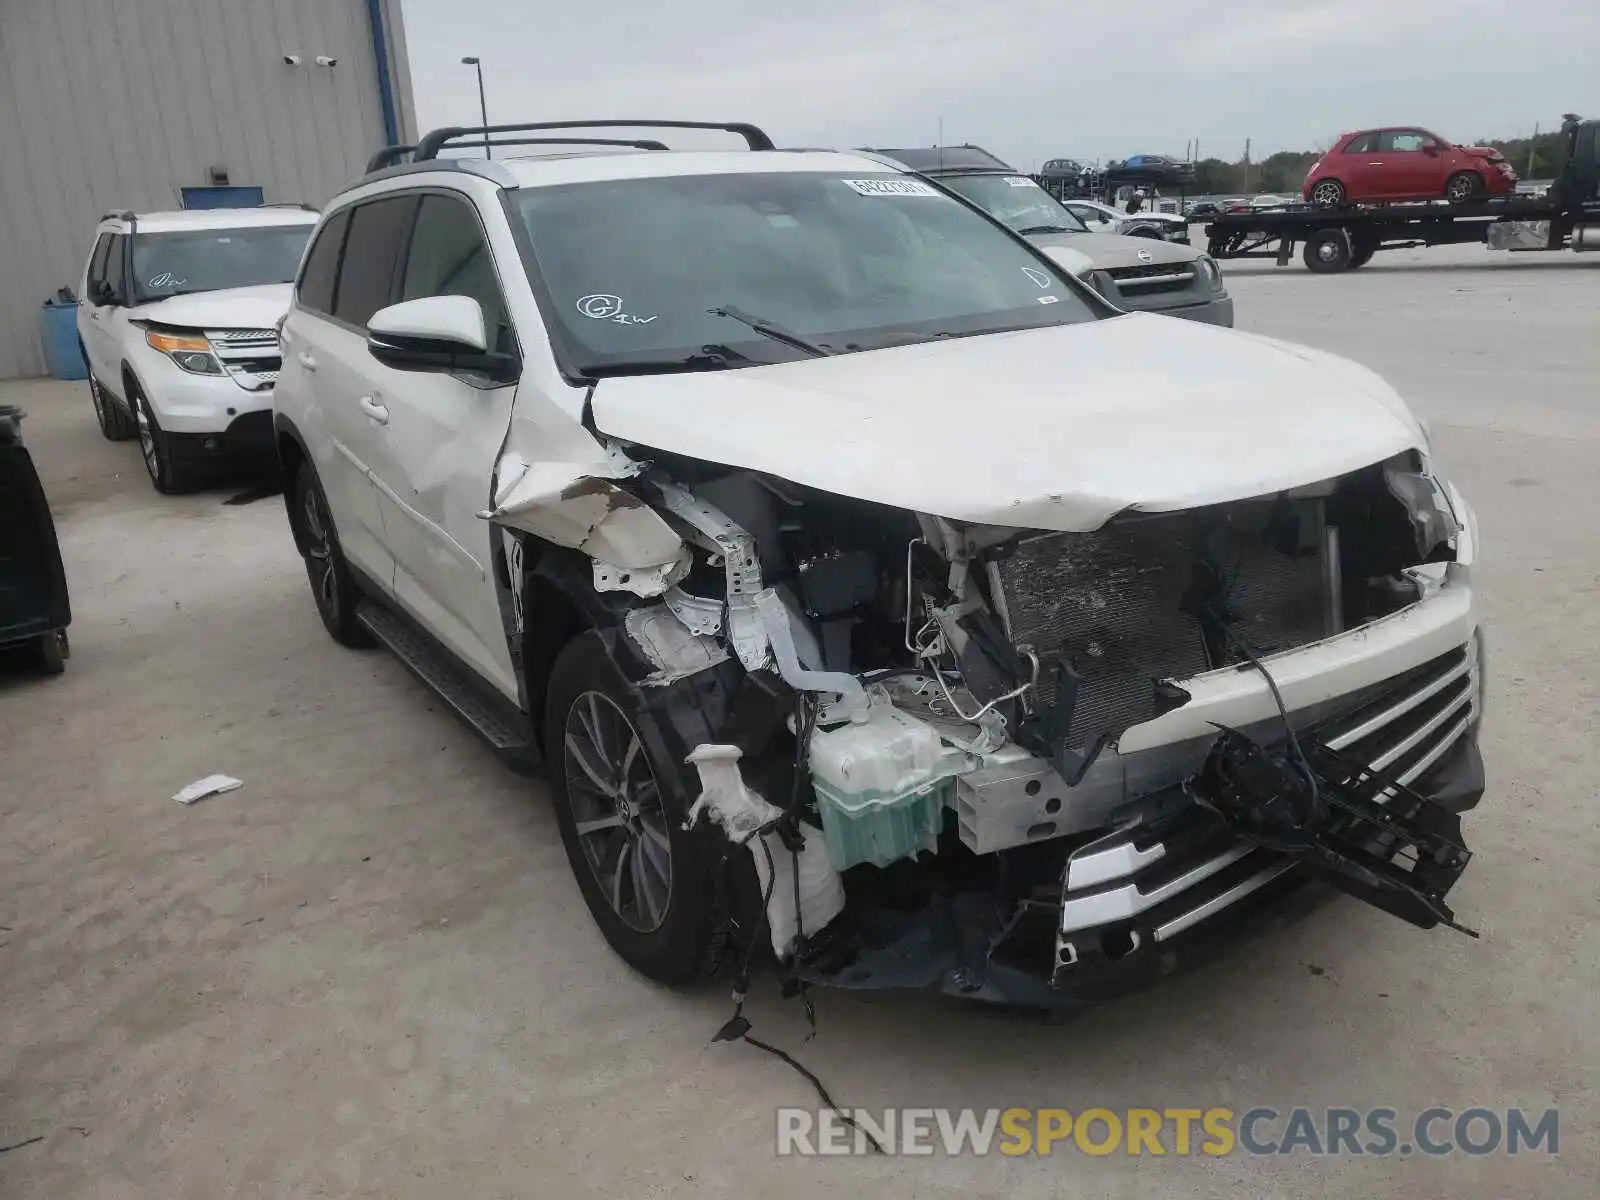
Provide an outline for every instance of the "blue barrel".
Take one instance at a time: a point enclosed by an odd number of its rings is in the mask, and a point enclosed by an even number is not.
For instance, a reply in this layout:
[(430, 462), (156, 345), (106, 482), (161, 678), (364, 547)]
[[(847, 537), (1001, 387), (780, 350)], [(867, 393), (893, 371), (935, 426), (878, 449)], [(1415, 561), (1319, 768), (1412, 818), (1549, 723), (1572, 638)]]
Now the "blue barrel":
[(77, 326), (78, 302), (52, 298), (45, 301), (39, 313), (39, 335), (49, 372), (54, 378), (62, 380), (82, 380), (88, 378), (88, 369), (80, 348)]

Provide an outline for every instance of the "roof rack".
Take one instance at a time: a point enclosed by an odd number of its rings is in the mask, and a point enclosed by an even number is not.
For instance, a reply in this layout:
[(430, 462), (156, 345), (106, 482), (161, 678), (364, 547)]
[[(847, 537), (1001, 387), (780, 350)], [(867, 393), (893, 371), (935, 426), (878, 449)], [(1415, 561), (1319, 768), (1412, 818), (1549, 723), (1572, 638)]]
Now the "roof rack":
[[(412, 150), (414, 163), (437, 159), (440, 149), (447, 144), (465, 138), (478, 137), (485, 146), (529, 144), (525, 142), (490, 142), (489, 134), (520, 133), (541, 130), (622, 128), (658, 128), (718, 130), (738, 134), (752, 151), (774, 150), (775, 146), (770, 137), (756, 125), (740, 122), (718, 123), (710, 122), (658, 120), (586, 120), (466, 127), (447, 127), (430, 131)], [(386, 156), (403, 152), (403, 147), (393, 147), (374, 155), (368, 171), (389, 165), (396, 159)], [(657, 142), (652, 147), (666, 148)]]
[(321, 212), (315, 206), (303, 201), (282, 201), (280, 202), (271, 202), (265, 203), (259, 207), (269, 208), (273, 207), (296, 208), (312, 212)]
[(365, 174), (370, 174), (395, 164), (400, 160), (401, 156), (413, 152), (417, 147), (413, 144), (397, 144), (383, 148), (370, 157), (366, 165)]

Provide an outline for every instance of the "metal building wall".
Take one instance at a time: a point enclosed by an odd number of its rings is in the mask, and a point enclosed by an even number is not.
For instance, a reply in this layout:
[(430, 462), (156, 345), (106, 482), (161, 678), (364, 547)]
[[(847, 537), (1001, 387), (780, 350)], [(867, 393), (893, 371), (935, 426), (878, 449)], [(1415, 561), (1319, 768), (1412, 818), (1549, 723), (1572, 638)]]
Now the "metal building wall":
[[(368, 0), (0, 0), (0, 379), (44, 373), (36, 331), (38, 307), (60, 286), (78, 287), (94, 224), (108, 209), (160, 210), (180, 207), (180, 186), (205, 186), (209, 166), (226, 167), (231, 185), (263, 187), (267, 201), (325, 202), (386, 141)], [(398, 0), (379, 0), (401, 137), (415, 136)], [(334, 68), (315, 66), (319, 54), (337, 58)], [(299, 54), (300, 66), (285, 65), (285, 53)]]

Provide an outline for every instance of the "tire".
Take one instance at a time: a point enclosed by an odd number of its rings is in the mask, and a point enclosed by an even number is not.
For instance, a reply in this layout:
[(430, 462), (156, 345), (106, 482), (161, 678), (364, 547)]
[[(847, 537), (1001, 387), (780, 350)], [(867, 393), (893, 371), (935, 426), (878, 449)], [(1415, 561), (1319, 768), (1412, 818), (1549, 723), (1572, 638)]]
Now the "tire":
[(98, 425), (104, 437), (113, 441), (127, 440), (137, 435), (137, 424), (121, 406), (107, 394), (91, 374), (88, 381), (91, 400)]
[(578, 636), (563, 649), (551, 672), (545, 713), (544, 748), (563, 845), (586, 904), (607, 942), (622, 959), (646, 977), (667, 985), (684, 985), (710, 973), (720, 955), (719, 926), (715, 919), (711, 873), (700, 839), (682, 827), (685, 813), (659, 781), (663, 776), (639, 732), (637, 711), (603, 647), (591, 636)]
[(55, 630), (42, 635), (37, 639), (36, 653), (40, 668), (45, 675), (59, 675), (65, 672), (65, 661), (70, 655), (70, 648), (65, 630)]
[(1362, 267), (1372, 260), (1377, 250), (1377, 246), (1372, 244), (1358, 245), (1351, 258), (1349, 265), (1350, 269), (1356, 269)]
[(153, 485), (159, 493), (169, 495), (194, 491), (199, 482), (175, 454), (171, 437), (162, 431), (148, 400), (136, 383), (129, 379), (127, 386), (129, 401), (136, 415), (136, 430), (145, 467)]
[(1473, 171), (1463, 171), (1453, 175), (1447, 180), (1444, 198), (1452, 203), (1465, 203), (1481, 197), (1486, 189), (1481, 175)]
[(1303, 252), (1303, 260), (1307, 268), (1314, 273), (1336, 273), (1349, 269), (1353, 260), (1352, 248), (1344, 230), (1336, 228), (1319, 231), (1306, 240)]
[(325, 494), (310, 463), (302, 463), (291, 485), (290, 514), (295, 526), (295, 539), (303, 557), (314, 601), (323, 624), (335, 641), (354, 650), (373, 645), (371, 636), (356, 617), (361, 595), (342, 552)]
[(1347, 201), (1347, 191), (1340, 181), (1332, 179), (1321, 179), (1313, 186), (1311, 196), (1313, 206), (1321, 208), (1335, 208), (1343, 206)]

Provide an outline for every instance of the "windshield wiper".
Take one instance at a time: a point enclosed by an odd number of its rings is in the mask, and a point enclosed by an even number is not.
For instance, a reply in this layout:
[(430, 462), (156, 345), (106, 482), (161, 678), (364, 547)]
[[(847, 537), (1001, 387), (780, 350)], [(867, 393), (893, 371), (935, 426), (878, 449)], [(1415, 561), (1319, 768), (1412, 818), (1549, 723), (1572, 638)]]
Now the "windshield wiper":
[(1018, 232), (1023, 236), (1054, 233), (1074, 233), (1079, 231), (1072, 228), (1058, 225), (1045, 224), (1021, 228)]
[(790, 346), (815, 357), (830, 356), (832, 352), (826, 348), (764, 319), (744, 312), (731, 306), (719, 306), (707, 310), (710, 315), (736, 320), (762, 335)]
[(578, 367), (580, 374), (593, 378), (610, 376), (660, 374), (695, 371), (712, 371), (747, 365), (762, 365), (724, 344), (704, 345), (700, 351), (678, 358), (639, 360), (622, 360)]

